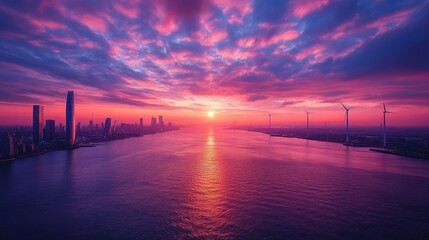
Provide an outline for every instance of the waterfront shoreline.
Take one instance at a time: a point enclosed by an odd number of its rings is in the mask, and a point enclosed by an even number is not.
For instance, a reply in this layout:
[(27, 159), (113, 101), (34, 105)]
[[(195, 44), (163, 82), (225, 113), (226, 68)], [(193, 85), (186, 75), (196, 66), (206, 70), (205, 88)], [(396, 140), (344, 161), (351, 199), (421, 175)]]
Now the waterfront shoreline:
[(363, 148), (368, 148), (368, 151), (376, 152), (381, 153), (407, 157), (420, 159), (425, 160), (429, 160), (429, 153), (427, 150), (426, 152), (422, 151), (421, 152), (405, 151), (400, 149), (386, 148), (369, 144), (348, 144), (333, 140), (330, 141), (317, 138), (309, 138), (297, 135), (298, 134), (284, 134), (272, 133), (256, 129), (240, 129), (246, 131), (263, 133), (268, 135), (272, 137), (276, 137), (293, 138), (306, 140), (311, 141), (327, 142), (340, 144), (344, 146), (350, 147)]
[(171, 129), (160, 132), (148, 132), (143, 134), (126, 136), (126, 137), (122, 136), (114, 138), (106, 139), (102, 141), (93, 142), (80, 144), (79, 145), (58, 147), (54, 149), (35, 152), (23, 155), (20, 155), (8, 158), (0, 159), (0, 164), (5, 163), (10, 163), (16, 160), (21, 159), (27, 158), (44, 154), (50, 152), (61, 151), (65, 150), (68, 151), (78, 149), (80, 148), (97, 147), (97, 145), (102, 145), (102, 143), (107, 142), (126, 139), (138, 137), (142, 137), (146, 135), (150, 135), (154, 134), (167, 132), (179, 130), (180, 129)]

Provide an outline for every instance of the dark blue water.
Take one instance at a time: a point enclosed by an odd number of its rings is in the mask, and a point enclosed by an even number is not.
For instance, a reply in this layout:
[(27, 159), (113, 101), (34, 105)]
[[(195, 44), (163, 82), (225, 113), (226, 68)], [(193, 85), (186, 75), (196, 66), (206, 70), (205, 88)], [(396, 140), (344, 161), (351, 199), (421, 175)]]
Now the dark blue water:
[(408, 158), (371, 152), (363, 148), (348, 148), (338, 144), (295, 139), (277, 138), (258, 133), (217, 129), (185, 129), (178, 131), (110, 142), (95, 148), (83, 148), (72, 151), (57, 151), (0, 165), (0, 239), (187, 239), (191, 238), (250, 239), (272, 238), (285, 239), (429, 239), (429, 162)]

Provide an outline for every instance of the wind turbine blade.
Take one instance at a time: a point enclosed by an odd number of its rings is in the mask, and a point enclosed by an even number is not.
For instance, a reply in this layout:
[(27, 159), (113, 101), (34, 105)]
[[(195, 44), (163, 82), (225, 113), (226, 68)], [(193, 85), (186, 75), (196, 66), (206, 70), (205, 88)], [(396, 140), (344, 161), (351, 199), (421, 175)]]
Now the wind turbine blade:
[(387, 112), (385, 103), (383, 101), (383, 107), (385, 112)]
[(340, 102), (344, 109), (347, 110), (348, 110), (346, 106), (341, 102)]

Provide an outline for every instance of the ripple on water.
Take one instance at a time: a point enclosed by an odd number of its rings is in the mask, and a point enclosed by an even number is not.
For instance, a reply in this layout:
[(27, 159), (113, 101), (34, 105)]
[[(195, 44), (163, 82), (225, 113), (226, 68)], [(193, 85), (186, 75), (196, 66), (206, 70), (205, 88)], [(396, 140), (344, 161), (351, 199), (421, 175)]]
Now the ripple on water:
[(395, 156), (387, 156), (336, 144), (281, 138), (271, 138), (267, 135), (243, 131), (229, 131), (220, 129), (204, 130), (186, 130), (110, 142), (92, 149), (80, 149), (70, 152), (58, 151), (0, 166), (0, 231), (5, 239), (33, 236), (37, 239), (57, 239), (68, 238), (91, 239), (175, 238), (180, 239), (262, 239), (266, 238), (317, 239), (429, 239), (429, 194), (427, 190), (429, 183), (429, 163)]

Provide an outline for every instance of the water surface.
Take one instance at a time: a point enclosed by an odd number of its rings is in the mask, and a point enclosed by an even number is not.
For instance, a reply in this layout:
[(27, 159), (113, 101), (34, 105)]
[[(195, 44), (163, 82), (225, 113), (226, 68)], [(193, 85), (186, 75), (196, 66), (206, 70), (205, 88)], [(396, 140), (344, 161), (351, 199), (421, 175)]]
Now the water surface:
[(267, 238), (290, 239), (429, 239), (429, 162), (410, 158), (371, 152), (364, 148), (350, 148), (338, 144), (297, 139), (272, 137), (259, 133), (235, 130), (186, 128), (178, 131), (109, 142), (95, 148), (83, 148), (72, 151), (57, 151), (0, 165), (0, 227), (1, 239), (166, 239), (174, 238), (183, 239), (194, 238), (255, 239)]

